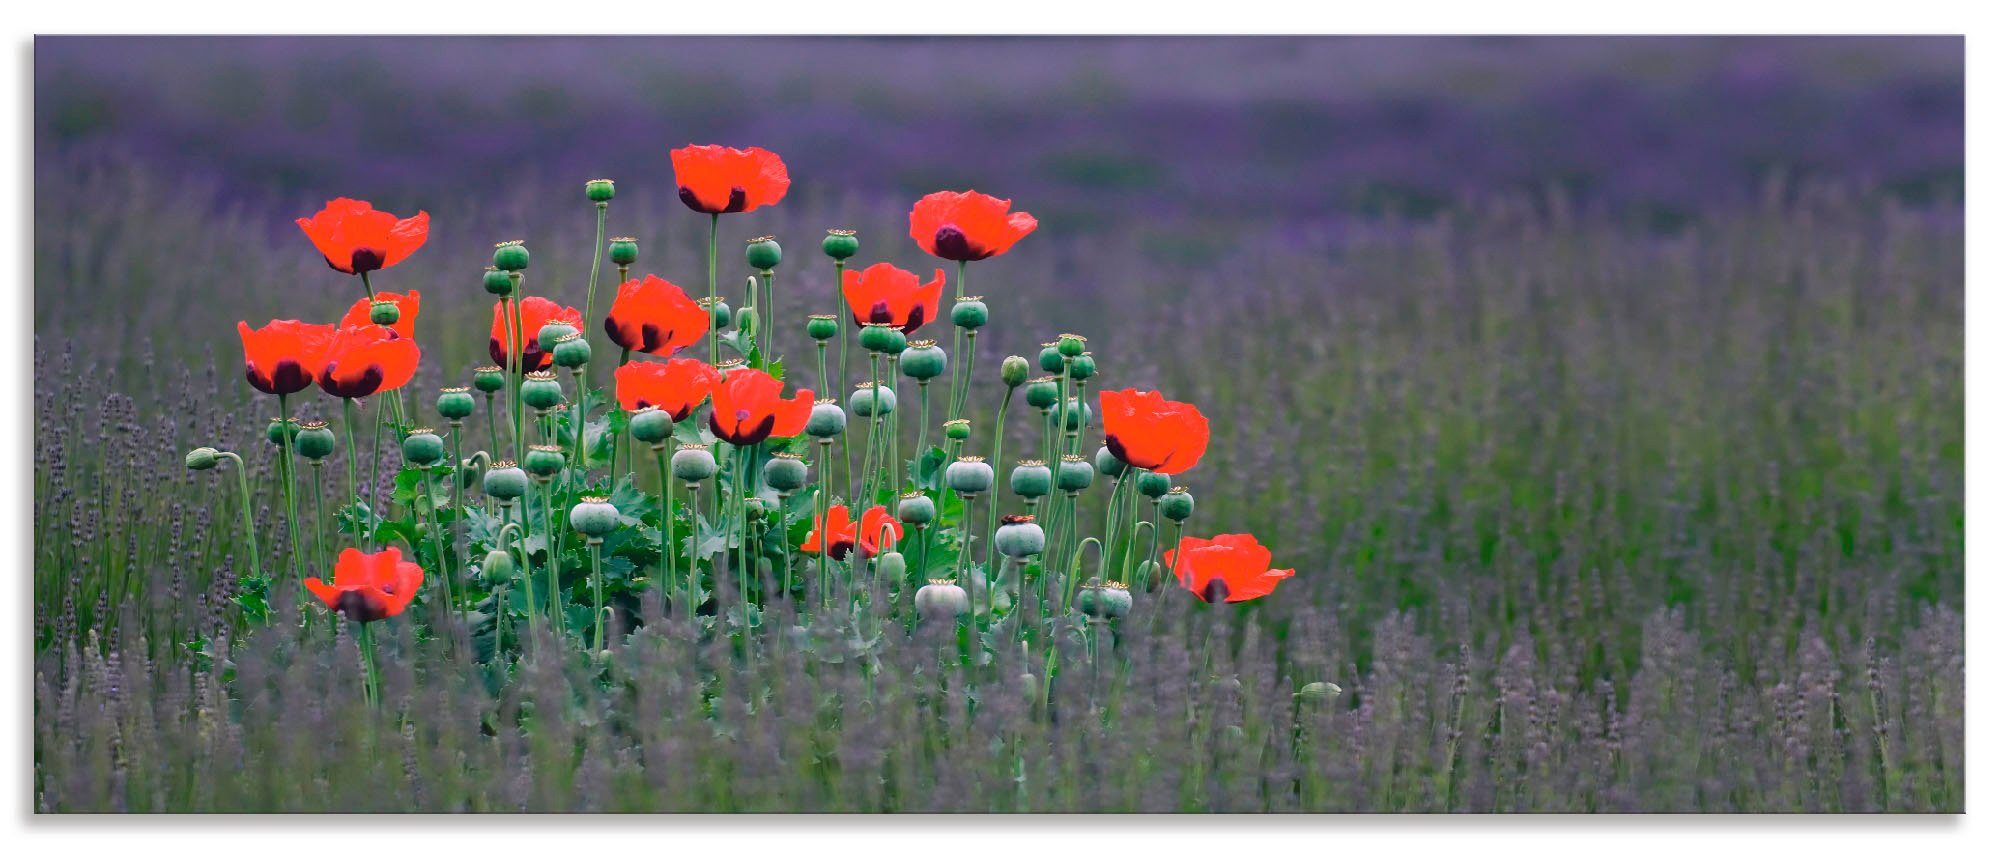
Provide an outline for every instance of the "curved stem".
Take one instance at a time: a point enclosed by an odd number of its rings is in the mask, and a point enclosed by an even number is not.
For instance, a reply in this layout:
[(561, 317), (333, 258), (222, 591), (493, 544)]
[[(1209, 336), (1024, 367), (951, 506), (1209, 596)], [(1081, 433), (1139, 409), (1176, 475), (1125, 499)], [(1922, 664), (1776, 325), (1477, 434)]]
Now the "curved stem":
[(587, 332), (594, 312), (594, 301), (595, 289), (599, 276), (603, 256), (605, 252), (605, 232), (608, 202), (595, 202), (595, 238), (590, 272), (588, 280), (586, 307), (583, 316), (584, 323), (580, 330)]
[(255, 577), (261, 577), (263, 573), (255, 537), (255, 529), (251, 507), (251, 495), (245, 465), (241, 457), (233, 452), (223, 451), (218, 454), (233, 461), (236, 466), (239, 488), (243, 526), (243, 534), (251, 565), (251, 574)]

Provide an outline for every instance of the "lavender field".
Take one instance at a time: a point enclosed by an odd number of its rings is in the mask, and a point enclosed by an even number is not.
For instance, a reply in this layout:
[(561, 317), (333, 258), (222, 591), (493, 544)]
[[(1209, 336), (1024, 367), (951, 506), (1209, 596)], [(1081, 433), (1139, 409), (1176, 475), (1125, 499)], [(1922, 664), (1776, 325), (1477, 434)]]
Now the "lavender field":
[[(1964, 43), (1958, 39), (39, 39), (35, 42), (34, 808), (41, 812), (596, 811), (1944, 812), (1964, 809)], [(527, 240), (534, 293), (581, 305), (598, 243), (584, 180), (615, 178), (609, 233), (638, 239), (640, 269), (694, 288), (705, 275), (708, 223), (677, 198), (667, 150), (708, 141), (776, 150), (791, 168), (791, 192), (776, 206), (722, 218), (722, 278), (741, 295), (743, 240), (772, 233), (784, 246), (767, 346), (795, 388), (816, 385), (804, 317), (838, 302), (825, 230), (856, 229), (862, 256), (921, 272), (942, 266), (907, 237), (910, 203), (931, 190), (977, 188), (1035, 212), (1039, 230), (970, 273), (987, 306), (968, 404), (981, 452), (1003, 399), (1002, 356), (1036, 357), (1060, 332), (1087, 336), (1102, 387), (1156, 388), (1201, 407), (1214, 431), (1198, 467), (1172, 477), (1195, 498), (1187, 534), (1253, 533), (1294, 576), (1256, 601), (1212, 605), (1168, 579), (1120, 616), (1074, 615), (1048, 639), (978, 641), (978, 621), (1010, 633), (1016, 617), (975, 608), (972, 628), (931, 620), (891, 627), (913, 602), (877, 581), (830, 613), (820, 584), (742, 586), (720, 572), (706, 606), (622, 582), (604, 649), (491, 648), (500, 624), (429, 601), (378, 624), (379, 688), (351, 629), (283, 579), (251, 605), (235, 471), (190, 471), (187, 452), (205, 445), (241, 454), (263, 563), (317, 556), (313, 525), (288, 522), (270, 398), (247, 385), (235, 322), (338, 317), (362, 290), (323, 261), (293, 223), (338, 195), (431, 216), (428, 243), (374, 285), (422, 291), (422, 363), (404, 395), (421, 408), (486, 364), (493, 297), (479, 286), (496, 241)], [(335, 504), (355, 473), (367, 502), (408, 500), (403, 452), (383, 428), (355, 461), (336, 451), (306, 484)], [(999, 438), (1011, 465), (1046, 433), (1016, 401)], [(665, 481), (642, 462), (612, 501), (632, 505)], [(476, 540), (456, 537), (435, 559), (471, 579)], [(310, 391), (288, 413), (339, 422), (339, 399)], [(1102, 479), (1080, 497), (1090, 533), (1114, 504)], [(467, 449), (504, 445), (477, 414), (466, 421)], [(1001, 470), (998, 511), (1024, 512)], [(793, 550), (808, 527), (772, 528)]]

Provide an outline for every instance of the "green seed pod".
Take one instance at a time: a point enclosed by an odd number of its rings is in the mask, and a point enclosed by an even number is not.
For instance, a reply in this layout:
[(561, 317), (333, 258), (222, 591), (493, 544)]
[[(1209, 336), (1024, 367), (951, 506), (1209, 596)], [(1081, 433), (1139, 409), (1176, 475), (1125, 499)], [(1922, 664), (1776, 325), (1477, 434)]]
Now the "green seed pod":
[(882, 553), (876, 557), (874, 564), (875, 578), (891, 586), (901, 586), (907, 574), (906, 560), (901, 553), (891, 550)]
[(674, 477), (687, 483), (697, 483), (713, 476), (717, 469), (716, 461), (707, 448), (696, 446), (682, 446), (671, 456), (670, 467)]
[(1040, 498), (1049, 494), (1053, 483), (1053, 471), (1041, 460), (1027, 460), (1019, 463), (1012, 471), (1009, 478), (1010, 488), (1015, 495), (1025, 498)]
[(314, 421), (304, 422), (295, 438), (294, 445), (300, 455), (310, 460), (319, 461), (333, 454), (337, 448), (337, 440), (325, 421)]
[(776, 491), (789, 494), (804, 487), (807, 477), (807, 468), (801, 455), (788, 453), (777, 453), (764, 465), (763, 474), (766, 484)]
[(1059, 335), (1056, 346), (1061, 356), (1072, 359), (1085, 353), (1087, 340), (1082, 336), (1068, 333)]
[(647, 444), (659, 445), (671, 437), (675, 426), (672, 416), (664, 410), (656, 408), (650, 408), (639, 412), (630, 419), (628, 426), (630, 434), (636, 439)]
[(529, 266), (530, 253), (521, 240), (496, 243), (493, 259), (493, 266), (500, 271), (517, 272), (526, 270)]
[(850, 230), (830, 229), (822, 244), (822, 251), (828, 257), (836, 260), (843, 261), (855, 255), (858, 251), (858, 241), (855, 231)]
[(1092, 409), (1081, 397), (1072, 398), (1066, 409), (1067, 413), (1062, 420), (1064, 427), (1069, 431), (1079, 431), (1088, 426), (1092, 419)]
[(272, 418), (267, 425), (266, 435), (268, 441), (275, 445), (283, 446), (286, 442), (288, 436), (295, 436), (300, 428), (297, 418), (290, 418), (284, 419)]
[(816, 341), (824, 342), (833, 338), (838, 334), (839, 330), (836, 316), (819, 314), (809, 316), (807, 323), (807, 335)]
[(1318, 681), (1305, 684), (1294, 696), (1300, 701), (1317, 704), (1330, 704), (1336, 701), (1342, 693), (1342, 688), (1331, 682)]
[(979, 456), (966, 456), (959, 458), (946, 467), (943, 477), (946, 485), (963, 495), (974, 495), (987, 491), (992, 487), (995, 475), (992, 466)]
[(944, 423), (943, 428), (944, 435), (948, 438), (962, 442), (970, 437), (972, 431), (971, 422), (967, 419), (954, 419)]
[(846, 424), (846, 412), (832, 399), (823, 399), (815, 402), (805, 428), (807, 434), (819, 439), (830, 439), (844, 432)]
[(485, 290), (497, 297), (507, 297), (513, 295), (516, 290), (516, 284), (512, 276), (509, 272), (492, 267), (488, 267), (484, 272), (482, 279)]
[(549, 478), (562, 471), (567, 463), (561, 448), (555, 445), (530, 445), (522, 466), (528, 473), (541, 478)]
[(750, 239), (746, 244), (745, 259), (750, 266), (761, 271), (769, 271), (776, 268), (782, 260), (782, 248), (773, 235)]
[(1033, 515), (1010, 515), (1003, 517), (1001, 526), (996, 529), (993, 539), (994, 548), (1004, 556), (1016, 559), (1022, 559), (1042, 554), (1046, 545), (1046, 534), (1043, 528), (1035, 523)]
[(739, 332), (753, 335), (757, 332), (758, 320), (757, 310), (749, 306), (736, 309), (734, 325)]
[(486, 494), (502, 501), (509, 501), (523, 497), (529, 486), (529, 479), (525, 471), (518, 467), (511, 460), (503, 460), (494, 463), (484, 476), (482, 482), (482, 489)]
[(471, 416), (475, 409), (475, 403), (468, 386), (441, 388), (436, 404), (436, 410), (442, 418), (455, 421)]
[(1079, 455), (1065, 455), (1060, 462), (1056, 475), (1056, 486), (1064, 492), (1079, 492), (1089, 487), (1094, 478), (1094, 468)]
[(592, 179), (587, 182), (585, 189), (587, 199), (592, 202), (600, 204), (609, 202), (615, 195), (615, 187), (613, 181), (609, 179)]
[(609, 258), (613, 263), (622, 267), (629, 266), (635, 263), (638, 256), (638, 250), (635, 237), (616, 237), (609, 241), (608, 250)]
[(376, 325), (388, 326), (396, 324), (401, 319), (401, 311), (398, 303), (391, 300), (378, 300), (371, 304), (369, 314), (370, 322)]
[(1190, 517), (1194, 506), (1194, 499), (1185, 487), (1175, 487), (1160, 498), (1161, 515), (1169, 521), (1178, 522), (1184, 522)]
[(947, 357), (944, 351), (937, 347), (934, 340), (924, 339), (910, 342), (909, 346), (899, 354), (898, 359), (902, 374), (923, 383), (942, 375), (947, 367)]
[(1092, 461), (1094, 469), (1101, 475), (1114, 478), (1121, 476), (1129, 466), (1110, 451), (1108, 447), (1100, 447), (1095, 454)]
[(506, 374), (500, 366), (481, 366), (474, 369), (473, 387), (482, 392), (490, 395), (503, 389), (506, 384)]
[(989, 317), (988, 307), (979, 296), (966, 296), (957, 298), (950, 312), (952, 323), (957, 327), (969, 330), (976, 330), (986, 325)]
[(734, 312), (722, 297), (702, 297), (696, 302), (710, 312), (712, 329), (727, 329), (734, 317)]
[(528, 374), (521, 388), (522, 401), (530, 407), (539, 410), (548, 410), (564, 402), (565, 398), (563, 389), (552, 372), (541, 371)]
[(495, 586), (502, 585), (510, 581), (514, 573), (515, 564), (513, 556), (505, 550), (496, 549), (488, 552), (483, 559), (480, 574), (481, 578), (489, 585)]
[(893, 414), (896, 408), (896, 398), (894, 390), (888, 386), (864, 382), (857, 385), (855, 391), (850, 395), (848, 407), (857, 416), (871, 418), (879, 412), (883, 414)]
[(898, 340), (902, 339), (903, 335), (897, 326), (889, 324), (870, 323), (863, 326), (859, 332), (860, 345), (866, 350), (877, 353), (896, 353), (900, 348)]
[(552, 351), (563, 338), (579, 333), (578, 328), (566, 322), (559, 320), (551, 320), (537, 331), (536, 342), (538, 347), (542, 350)]
[(1131, 594), (1124, 584), (1113, 582), (1100, 583), (1094, 579), (1086, 583), (1077, 598), (1077, 610), (1095, 619), (1117, 619), (1130, 612), (1133, 602)]
[(1062, 393), (1060, 384), (1052, 377), (1045, 376), (1026, 382), (1026, 401), (1033, 408), (1045, 410), (1051, 409), (1060, 402)]
[(1083, 381), (1090, 379), (1096, 372), (1094, 359), (1088, 351), (1075, 357), (1070, 360), (1070, 375), (1074, 380)]
[(577, 369), (589, 363), (592, 352), (590, 344), (582, 333), (574, 333), (559, 339), (552, 353), (552, 361), (555, 366), (570, 369)]
[(937, 510), (933, 500), (920, 492), (913, 492), (903, 496), (899, 501), (896, 508), (896, 517), (905, 524), (920, 525), (930, 524), (936, 520)]
[(413, 465), (424, 467), (432, 466), (443, 459), (445, 448), (444, 440), (428, 427), (411, 430), (402, 443), (402, 451), (405, 461)]
[(1140, 494), (1150, 499), (1156, 500), (1168, 493), (1172, 486), (1171, 476), (1150, 471), (1139, 473), (1137, 487)]
[(187, 453), (185, 461), (188, 469), (198, 471), (204, 471), (214, 469), (219, 465), (221, 458), (220, 453), (212, 448), (206, 447), (199, 447)]
[(969, 611), (970, 603), (965, 589), (948, 579), (932, 579), (916, 593), (915, 604), (921, 616), (926, 620), (937, 620), (954, 618)]
[(1064, 359), (1058, 347), (1053, 343), (1043, 347), (1039, 353), (1037, 361), (1040, 368), (1052, 375), (1061, 375), (1064, 371)]
[(570, 526), (595, 541), (614, 531), (622, 524), (619, 510), (604, 497), (584, 496), (569, 511)]
[(1003, 359), (1000, 371), (1003, 383), (1010, 388), (1018, 387), (1027, 381), (1029, 367), (1026, 358), (1016, 355), (1011, 355)]

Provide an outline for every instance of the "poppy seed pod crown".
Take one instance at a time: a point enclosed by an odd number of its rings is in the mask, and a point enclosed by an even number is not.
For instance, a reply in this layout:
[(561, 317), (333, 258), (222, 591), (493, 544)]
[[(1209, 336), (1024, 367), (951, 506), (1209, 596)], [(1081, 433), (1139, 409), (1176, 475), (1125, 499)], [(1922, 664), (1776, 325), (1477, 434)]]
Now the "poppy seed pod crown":
[(586, 198), (593, 203), (602, 204), (606, 203), (615, 196), (615, 186), (613, 180), (600, 178), (587, 181), (585, 188)]
[(989, 319), (988, 307), (979, 296), (964, 296), (956, 299), (951, 312), (952, 323), (957, 327), (968, 330), (976, 330), (986, 325)]
[(593, 543), (617, 529), (621, 522), (621, 515), (618, 509), (610, 503), (608, 497), (584, 496), (569, 510), (570, 527), (590, 538)]
[(930, 524), (936, 520), (936, 507), (931, 498), (920, 492), (912, 492), (903, 496), (898, 502), (896, 512), (898, 519), (908, 524), (921, 525)]
[(541, 478), (548, 478), (560, 472), (567, 464), (560, 445), (530, 445), (522, 465), (527, 472)]
[(837, 261), (843, 261), (855, 255), (858, 251), (858, 240), (856, 230), (829, 229), (822, 243), (822, 250), (825, 255)]
[(1190, 517), (1195, 504), (1193, 496), (1185, 487), (1175, 487), (1160, 498), (1161, 515), (1169, 520), (1177, 523), (1184, 522)]
[(413, 465), (427, 467), (440, 461), (444, 454), (444, 441), (429, 428), (418, 428), (411, 431), (402, 444), (402, 451), (405, 461)]
[(848, 406), (856, 416), (871, 418), (879, 414), (893, 414), (896, 408), (897, 400), (894, 390), (888, 386), (872, 382), (856, 383), (856, 388), (850, 396)]
[(809, 416), (805, 429), (807, 434), (820, 439), (830, 439), (845, 432), (846, 414), (833, 399), (823, 399), (816, 402)]
[(801, 455), (788, 453), (776, 453), (765, 465), (763, 469), (764, 480), (771, 488), (781, 493), (795, 492), (804, 487), (807, 477), (807, 468)]
[(994, 482), (994, 470), (981, 456), (964, 456), (950, 464), (945, 470), (944, 478), (947, 485), (962, 495), (973, 495), (989, 490)]
[(936, 346), (935, 341), (927, 339), (911, 341), (906, 349), (902, 351), (898, 358), (899, 365), (904, 375), (923, 383), (942, 375), (947, 368), (947, 357), (944, 351)]
[(436, 404), (436, 408), (441, 417), (455, 421), (468, 417), (474, 413), (475, 405), (468, 386), (441, 388)]
[(525, 471), (520, 468), (511, 460), (501, 460), (493, 464), (485, 474), (482, 481), (482, 489), (486, 494), (502, 501), (509, 501), (522, 497), (529, 487), (529, 479)]
[(506, 384), (506, 376), (504, 370), (499, 366), (479, 366), (474, 369), (473, 387), (489, 395), (504, 388)]
[(303, 423), (294, 440), (295, 448), (301, 456), (315, 462), (321, 461), (334, 453), (337, 447), (337, 441), (325, 421), (314, 420)]
[(782, 262), (782, 247), (775, 237), (767, 235), (751, 239), (746, 243), (745, 256), (747, 264), (760, 271), (767, 272), (777, 267)]
[(530, 254), (523, 241), (517, 240), (496, 243), (493, 256), (493, 265), (496, 269), (507, 272), (517, 272), (526, 270), (529, 266)]
[(612, 238), (608, 244), (608, 255), (613, 263), (622, 267), (633, 265), (638, 257), (638, 248), (634, 237), (625, 236)]
[(963, 441), (971, 436), (972, 429), (970, 420), (961, 418), (944, 422), (942, 429), (947, 438), (959, 441)]
[(564, 392), (554, 373), (546, 371), (536, 371), (527, 375), (520, 389), (522, 401), (528, 406), (537, 410), (547, 411), (564, 402)]
[(482, 277), (482, 285), (487, 292), (497, 297), (511, 297), (516, 291), (516, 284), (512, 273), (490, 266), (484, 270)]
[(1041, 460), (1027, 460), (1018, 463), (1011, 473), (1009, 480), (1011, 490), (1018, 496), (1031, 499), (1043, 497), (1050, 493), (1053, 482), (1053, 471)]

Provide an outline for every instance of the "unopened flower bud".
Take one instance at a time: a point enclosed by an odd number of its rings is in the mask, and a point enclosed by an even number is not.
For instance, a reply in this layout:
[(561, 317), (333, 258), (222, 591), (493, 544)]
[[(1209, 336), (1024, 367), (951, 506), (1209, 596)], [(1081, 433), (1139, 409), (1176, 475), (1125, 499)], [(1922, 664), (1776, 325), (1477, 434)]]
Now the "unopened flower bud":
[(1002, 360), (1000, 372), (1003, 383), (1010, 388), (1018, 387), (1027, 381), (1029, 368), (1027, 360), (1023, 357), (1016, 355), (1011, 355)]
[(696, 446), (683, 446), (674, 453), (671, 459), (671, 472), (674, 477), (687, 483), (698, 483), (713, 476), (717, 469), (716, 461), (707, 448)]
[(513, 556), (505, 550), (496, 549), (488, 552), (483, 559), (480, 571), (481, 578), (489, 585), (498, 586), (510, 581), (514, 573), (515, 565)]
[(530, 254), (522, 241), (515, 240), (496, 244), (493, 259), (493, 266), (500, 271), (511, 272), (525, 271), (529, 266)]
[(638, 255), (638, 248), (634, 237), (616, 237), (609, 240), (608, 251), (609, 257), (612, 262), (620, 266), (629, 266), (636, 262)]
[(405, 461), (413, 465), (427, 467), (439, 462), (443, 458), (445, 446), (443, 440), (429, 428), (420, 428), (411, 431), (402, 444), (402, 451)]
[(436, 410), (442, 418), (455, 421), (471, 416), (475, 409), (475, 403), (468, 386), (441, 388), (436, 404)]
[(986, 325), (989, 317), (988, 307), (979, 296), (964, 296), (957, 299), (950, 312), (951, 320), (955, 327), (970, 330), (976, 330)]
[(664, 410), (656, 408), (648, 408), (637, 413), (630, 419), (628, 427), (633, 438), (648, 444), (658, 445), (671, 437), (675, 426), (672, 416)]
[(846, 413), (834, 400), (824, 399), (815, 402), (805, 428), (806, 433), (816, 438), (827, 439), (840, 435), (846, 428)]
[(499, 391), (506, 386), (506, 374), (500, 366), (481, 366), (474, 369), (473, 387), (486, 394), (491, 394)]
[(618, 509), (609, 502), (608, 497), (584, 496), (569, 510), (570, 527), (594, 540), (600, 539), (617, 529), (621, 523), (621, 515)]
[(942, 375), (947, 367), (947, 357), (944, 351), (936, 346), (935, 341), (927, 339), (911, 341), (908, 347), (899, 354), (898, 361), (903, 375), (923, 383)]
[(757, 310), (749, 305), (736, 309), (734, 325), (738, 332), (754, 336), (758, 328), (758, 317)]
[(1177, 522), (1184, 522), (1190, 517), (1194, 506), (1194, 498), (1185, 487), (1175, 487), (1160, 498), (1161, 515), (1170, 521)]
[(849, 230), (830, 229), (822, 244), (822, 252), (830, 258), (843, 261), (855, 255), (858, 251), (858, 241), (855, 231)]
[(585, 192), (587, 199), (592, 202), (601, 204), (609, 201), (615, 196), (615, 187), (613, 181), (609, 179), (593, 179), (586, 182)]
[(1163, 582), (1165, 575), (1160, 563), (1155, 560), (1149, 559), (1140, 562), (1135, 570), (1136, 584), (1148, 591), (1155, 591), (1159, 589)]
[(1294, 696), (1301, 701), (1318, 704), (1327, 704), (1335, 702), (1342, 693), (1342, 688), (1331, 682), (1318, 681), (1305, 684)]
[(899, 586), (906, 577), (907, 569), (905, 557), (899, 552), (891, 550), (880, 554), (874, 561), (874, 572), (876, 579), (891, 586)]
[(788, 494), (804, 487), (807, 477), (807, 467), (800, 455), (787, 453), (777, 453), (765, 465), (763, 469), (764, 480), (773, 490)]
[(1016, 495), (1025, 498), (1040, 498), (1049, 494), (1053, 483), (1053, 471), (1041, 460), (1027, 460), (1018, 463), (1011, 473), (1009, 478), (1010, 488)]
[(761, 271), (769, 271), (776, 268), (782, 260), (782, 248), (774, 236), (764, 236), (750, 239), (746, 245), (745, 259), (750, 266)]
[(186, 465), (190, 470), (201, 471), (211, 470), (219, 465), (221, 458), (220, 452), (208, 447), (198, 447), (187, 454), (185, 459)]

